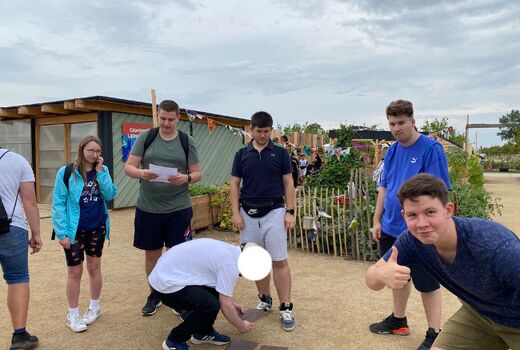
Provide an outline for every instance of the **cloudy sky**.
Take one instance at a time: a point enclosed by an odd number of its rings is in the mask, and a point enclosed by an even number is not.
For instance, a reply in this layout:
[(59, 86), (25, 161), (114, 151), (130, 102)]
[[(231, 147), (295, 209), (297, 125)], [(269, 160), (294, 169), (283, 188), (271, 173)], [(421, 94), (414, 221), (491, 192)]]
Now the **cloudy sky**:
[[(386, 128), (385, 106), (391, 101), (400, 98), (413, 100), (418, 124), (436, 117), (448, 117), (450, 123), (462, 133), (468, 113), (472, 122), (495, 123), (500, 116), (520, 107), (520, 5), (519, 1), (485, 0), (455, 1), (392, 0), (347, 1), (339, 0), (154, 0), (44, 0), (17, 0), (0, 2), (0, 106), (18, 105), (87, 96), (100, 95), (150, 102), (150, 89), (155, 87), (159, 99), (171, 98), (179, 102), (181, 107), (246, 118), (259, 109), (273, 114), (276, 124), (318, 122), (327, 129), (341, 124), (377, 124), (381, 128)], [(496, 129), (478, 130), (478, 145), (500, 144)]]

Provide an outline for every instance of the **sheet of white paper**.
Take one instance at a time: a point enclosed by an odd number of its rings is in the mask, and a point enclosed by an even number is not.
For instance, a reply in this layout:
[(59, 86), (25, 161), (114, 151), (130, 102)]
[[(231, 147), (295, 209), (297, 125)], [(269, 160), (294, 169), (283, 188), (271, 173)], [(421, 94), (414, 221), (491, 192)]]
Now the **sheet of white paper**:
[(157, 182), (161, 182), (168, 183), (168, 178), (176, 176), (177, 174), (178, 169), (177, 168), (165, 167), (157, 165), (150, 163), (149, 166), (149, 170), (158, 175), (159, 176), (155, 179), (149, 181)]

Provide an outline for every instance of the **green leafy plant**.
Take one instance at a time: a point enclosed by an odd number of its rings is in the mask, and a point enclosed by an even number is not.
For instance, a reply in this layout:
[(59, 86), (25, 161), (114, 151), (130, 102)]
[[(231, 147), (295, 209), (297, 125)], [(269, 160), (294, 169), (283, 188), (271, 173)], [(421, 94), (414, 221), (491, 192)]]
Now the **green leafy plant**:
[(195, 196), (207, 194), (214, 194), (219, 192), (219, 190), (218, 186), (214, 185), (205, 185), (197, 183), (193, 184), (189, 184), (189, 192), (191, 197)]

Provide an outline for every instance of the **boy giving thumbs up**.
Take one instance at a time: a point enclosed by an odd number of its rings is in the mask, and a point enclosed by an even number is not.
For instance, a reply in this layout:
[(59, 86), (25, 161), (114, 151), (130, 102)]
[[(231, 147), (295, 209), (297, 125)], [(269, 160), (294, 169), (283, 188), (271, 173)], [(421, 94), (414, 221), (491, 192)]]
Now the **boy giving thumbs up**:
[(454, 217), (454, 204), (448, 201), (448, 190), (442, 181), (431, 175), (423, 173), (415, 176), (403, 184), (398, 193), (403, 215), (408, 229), (399, 236), (394, 245), (377, 263), (368, 269), (365, 280), (368, 287), (374, 290), (380, 290), (385, 286), (394, 289), (400, 289), (407, 285), (410, 278), (409, 266), (419, 265), (438, 282), (460, 299), (462, 306), (444, 325), (443, 330), (435, 339), (432, 349), (520, 349), (520, 252), (520, 240), (515, 234), (500, 224), (487, 220), (476, 218)]

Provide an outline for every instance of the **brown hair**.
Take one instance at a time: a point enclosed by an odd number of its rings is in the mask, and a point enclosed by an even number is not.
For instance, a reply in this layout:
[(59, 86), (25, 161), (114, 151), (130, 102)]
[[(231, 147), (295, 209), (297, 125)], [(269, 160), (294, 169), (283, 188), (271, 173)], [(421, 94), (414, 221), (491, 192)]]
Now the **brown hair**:
[[(97, 137), (92, 135), (88, 135), (81, 140), (79, 144), (78, 150), (77, 159), (74, 164), (74, 170), (77, 168), (86, 184), (87, 178), (86, 161), (83, 154), (83, 150), (88, 143), (92, 141), (96, 143), (102, 148), (101, 140)], [(96, 181), (96, 173), (93, 180)]]
[(163, 100), (159, 105), (159, 110), (163, 110), (167, 112), (176, 112), (178, 115), (179, 113), (179, 106), (175, 101), (171, 100)]
[(408, 117), (413, 118), (413, 106), (412, 102), (404, 100), (398, 99), (400, 100), (393, 101), (387, 106), (386, 111), (387, 118), (391, 116), (396, 117), (404, 115)]
[(449, 200), (447, 187), (442, 180), (432, 175), (424, 173), (420, 173), (406, 181), (399, 190), (397, 195), (401, 205), (404, 208), (403, 204), (405, 200), (417, 201), (417, 198), (424, 195), (439, 199), (444, 206), (448, 205)]

